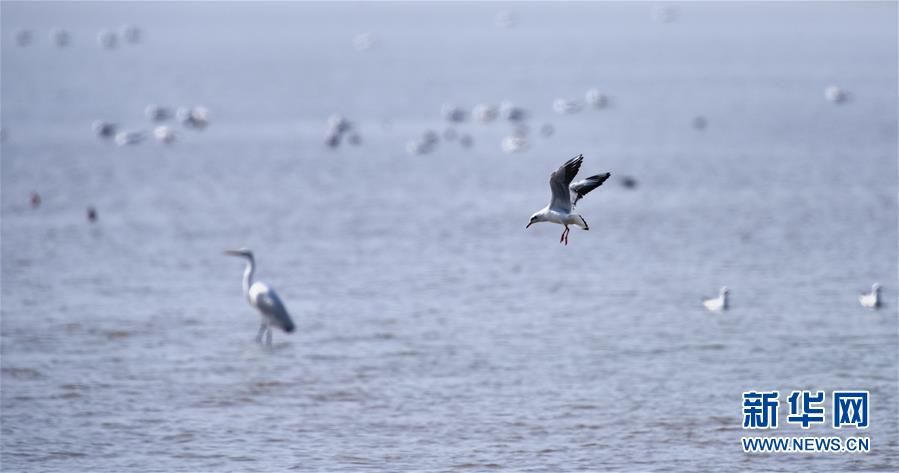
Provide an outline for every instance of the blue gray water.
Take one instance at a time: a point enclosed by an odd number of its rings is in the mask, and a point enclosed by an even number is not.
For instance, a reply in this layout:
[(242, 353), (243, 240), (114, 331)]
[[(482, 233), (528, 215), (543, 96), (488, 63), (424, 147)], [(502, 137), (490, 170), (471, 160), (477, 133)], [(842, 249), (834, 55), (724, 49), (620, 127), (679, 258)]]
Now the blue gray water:
[[(895, 3), (683, 3), (672, 23), (653, 21), (653, 4), (107, 4), (2, 2), (2, 31), (2, 441), (2, 471), (519, 471), (898, 470), (897, 422), (897, 7)], [(741, 392), (752, 389), (870, 389), (872, 451), (867, 454), (746, 455), (741, 450)], [(404, 144), (429, 129), (442, 132), (441, 104), (497, 103), (505, 98), (530, 109), (532, 131), (549, 122), (557, 131), (550, 139), (531, 132), (529, 152), (507, 155), (499, 149), (508, 124), (458, 125), (475, 139), (471, 150), (442, 142), (431, 155), (409, 156)], [(613, 178), (579, 204), (591, 231), (572, 230), (568, 247), (557, 244), (561, 227), (544, 223), (524, 231), (529, 215), (548, 202), (547, 173), (578, 152), (585, 154), (584, 174), (611, 170)], [(213, 112), (210, 127), (200, 132), (177, 128), (179, 142), (119, 148), (92, 135), (91, 122), (99, 118), (146, 130), (143, 108), (146, 104), (205, 105)], [(260, 279), (277, 288), (299, 326), (294, 334), (277, 333), (271, 351), (252, 342), (259, 320), (240, 295), (241, 262), (220, 253), (243, 244), (256, 250)], [(322, 145), (326, 118), (340, 112), (356, 123), (364, 144), (332, 150)], [(554, 97), (581, 98), (589, 87), (599, 87), (612, 98), (609, 108), (559, 116), (550, 109)], [(143, 42), (106, 51), (97, 46), (96, 32), (128, 23), (143, 28)], [(699, 304), (724, 284), (732, 288), (732, 311), (713, 316)], [(861, 309), (855, 297), (877, 280), (889, 304), (879, 312)], [(46, 36), (53, 26), (71, 30), (72, 45), (55, 49)], [(843, 105), (826, 102), (823, 90), (835, 83), (852, 95)], [(354, 51), (354, 36), (370, 31), (378, 40), (370, 51)], [(15, 29), (32, 28), (35, 42), (24, 49), (11, 40)], [(512, 10), (517, 24), (504, 30), (493, 25), (498, 10)], [(810, 435), (853, 435), (818, 425)], [(624, 174), (638, 178), (636, 190), (619, 185)], [(98, 210), (99, 222), (87, 224), (85, 208)], [(27, 204), (33, 190), (43, 198), (37, 210)], [(690, 126), (695, 116), (707, 118), (705, 131)]]

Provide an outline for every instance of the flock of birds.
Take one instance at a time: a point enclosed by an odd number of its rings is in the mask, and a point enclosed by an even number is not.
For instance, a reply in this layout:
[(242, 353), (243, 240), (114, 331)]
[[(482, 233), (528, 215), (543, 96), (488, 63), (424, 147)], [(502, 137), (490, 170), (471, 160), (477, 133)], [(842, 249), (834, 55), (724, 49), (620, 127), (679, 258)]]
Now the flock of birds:
[[(141, 29), (133, 25), (125, 25), (117, 29), (103, 29), (98, 32), (96, 37), (98, 45), (106, 49), (116, 49), (119, 43), (120, 36), (126, 44), (135, 45), (140, 43), (144, 34)], [(64, 29), (55, 28), (49, 31), (49, 39), (51, 43), (60, 48), (68, 47), (71, 43), (72, 39), (72, 34), (68, 31)], [(34, 42), (35, 36), (32, 30), (24, 28), (17, 30), (14, 34), (14, 39), (16, 44), (21, 47), (28, 47)]]
[[(875, 310), (881, 308), (883, 304), (881, 296), (881, 287), (879, 283), (874, 283), (871, 288), (870, 292), (862, 292), (858, 297), (859, 304), (863, 307), (868, 309)], [(729, 289), (725, 286), (720, 288), (718, 296), (716, 297), (703, 300), (704, 307), (709, 311), (714, 312), (720, 312), (728, 310), (729, 306)]]
[[(144, 115), (154, 124), (151, 132), (153, 137), (159, 142), (167, 145), (173, 143), (176, 139), (177, 134), (173, 127), (163, 123), (171, 119), (178, 121), (185, 129), (202, 130), (208, 126), (210, 118), (209, 110), (205, 106), (179, 107), (174, 111), (170, 108), (149, 103), (144, 110)], [(139, 129), (120, 130), (119, 125), (111, 121), (95, 120), (92, 125), (93, 132), (101, 139), (112, 140), (119, 146), (135, 145), (144, 141), (147, 136), (147, 131)]]
[[(457, 142), (463, 148), (471, 148), (475, 142), (471, 133), (457, 131), (457, 127), (469, 121), (482, 125), (500, 121), (505, 122), (511, 127), (511, 132), (500, 140), (500, 149), (505, 153), (517, 153), (529, 150), (529, 136), (531, 128), (529, 121), (531, 114), (528, 110), (505, 99), (498, 104), (476, 104), (470, 111), (463, 107), (448, 103), (441, 106), (440, 115), (447, 125), (441, 137), (447, 142)], [(586, 108), (599, 109), (606, 108), (610, 102), (608, 95), (596, 88), (591, 88), (586, 91), (584, 100), (557, 98), (552, 103), (552, 110), (559, 114), (575, 114)], [(440, 140), (440, 134), (433, 130), (427, 130), (419, 137), (407, 142), (405, 150), (411, 155), (422, 155), (430, 153), (435, 150)], [(546, 138), (553, 136), (556, 128), (550, 123), (542, 123), (539, 128), (539, 134)]]
[[(176, 141), (178, 134), (174, 126), (165, 123), (175, 119), (185, 130), (204, 130), (210, 124), (210, 113), (207, 107), (199, 105), (190, 107), (184, 106), (173, 108), (149, 103), (144, 110), (144, 116), (151, 122), (150, 129), (138, 128), (124, 129), (117, 123), (107, 120), (96, 120), (90, 125), (94, 133), (100, 139), (113, 142), (119, 146), (137, 145), (152, 136), (157, 142), (168, 145)], [(116, 49), (120, 43), (136, 45), (142, 42), (143, 31), (135, 25), (125, 25), (117, 29), (104, 29), (98, 32), (96, 37), (98, 45), (109, 50)], [(50, 42), (58, 48), (64, 48), (70, 46), (73, 37), (72, 33), (64, 29), (55, 28), (49, 31)], [(34, 31), (28, 29), (19, 29), (13, 33), (15, 44), (20, 47), (30, 47), (35, 41)], [(40, 207), (42, 200), (41, 195), (34, 191), (29, 195), (29, 203), (32, 209)], [(85, 214), (88, 222), (93, 223), (98, 220), (97, 209), (89, 205)], [(7, 133), (6, 128), (0, 126), (0, 142), (6, 141)]]
[[(537, 223), (546, 222), (562, 225), (564, 229), (559, 242), (567, 246), (570, 226), (575, 226), (589, 231), (589, 226), (583, 216), (576, 212), (576, 204), (589, 193), (599, 187), (611, 177), (611, 172), (600, 173), (575, 182), (574, 180), (583, 162), (583, 155), (579, 154), (563, 164), (550, 175), (549, 182), (551, 197), (549, 204), (532, 214), (526, 229)], [(271, 287), (264, 283), (254, 281), (255, 267), (255, 259), (252, 251), (246, 248), (233, 250), (228, 250), (224, 254), (244, 258), (246, 265), (243, 277), (243, 292), (249, 304), (259, 312), (262, 322), (256, 338), (257, 343), (262, 343), (265, 334), (265, 344), (272, 346), (272, 326), (289, 333), (295, 331), (295, 325), (279, 296)], [(702, 300), (704, 307), (711, 312), (722, 312), (729, 309), (729, 290), (726, 286), (721, 288), (717, 297)], [(871, 310), (882, 308), (879, 283), (873, 283), (870, 293), (862, 293), (858, 298), (860, 305)]]
[[(589, 231), (587, 220), (575, 210), (578, 201), (608, 180), (612, 173), (600, 173), (575, 182), (575, 178), (583, 162), (583, 155), (579, 155), (564, 163), (549, 176), (551, 198), (549, 203), (531, 216), (526, 228), (541, 222), (555, 223), (564, 226), (559, 243), (567, 245), (571, 225)], [(445, 142), (457, 142), (462, 148), (470, 148), (475, 143), (472, 135), (466, 132), (458, 132), (455, 126), (470, 120), (481, 125), (501, 120), (512, 126), (512, 133), (501, 140), (500, 149), (507, 154), (528, 150), (529, 120), (531, 113), (507, 100), (497, 104), (477, 104), (470, 110), (451, 104), (444, 104), (439, 113), (449, 125), (441, 135)], [(251, 249), (226, 250), (225, 255), (239, 257), (247, 261), (243, 279), (243, 292), (249, 304), (259, 312), (263, 319), (256, 338), (257, 343), (272, 344), (272, 327), (288, 333), (295, 331), (295, 325), (277, 293), (263, 282), (254, 281), (255, 259)], [(201, 130), (208, 126), (210, 118), (209, 110), (203, 106), (172, 108), (151, 104), (146, 106), (143, 115), (153, 123), (150, 134), (160, 143), (171, 144), (176, 140), (177, 132), (164, 122), (174, 119), (186, 129)], [(336, 113), (328, 119), (324, 143), (334, 149), (344, 143), (358, 147), (363, 141), (354, 123)], [(586, 108), (605, 109), (610, 103), (609, 95), (596, 88), (589, 88), (582, 99), (556, 98), (550, 106), (557, 114), (575, 114)], [(142, 129), (121, 130), (119, 125), (110, 121), (98, 120), (92, 123), (93, 132), (101, 139), (114, 141), (118, 146), (135, 145), (145, 140), (148, 133)], [(104, 29), (97, 34), (97, 44), (106, 49), (116, 49), (120, 36), (126, 44), (141, 43), (142, 30), (127, 24), (118, 30)], [(439, 133), (427, 129), (420, 137), (406, 143), (406, 151), (413, 156), (431, 153), (442, 139)], [(704, 307), (710, 312), (722, 312), (729, 309), (729, 289), (722, 286), (717, 297), (702, 300)], [(870, 292), (861, 294), (858, 299), (862, 307), (878, 310), (882, 305), (880, 284), (874, 283)], [(825, 99), (833, 103), (842, 103), (850, 99), (850, 95), (835, 84), (824, 89)], [(370, 32), (355, 36), (354, 46), (357, 51), (366, 51), (377, 45), (377, 37)], [(50, 31), (50, 41), (59, 48), (68, 47), (73, 36), (67, 30), (55, 29)], [(666, 4), (653, 10), (653, 19), (666, 23), (676, 20), (677, 12)], [(517, 20), (512, 12), (502, 11), (495, 16), (496, 27), (512, 28)], [(15, 44), (26, 48), (34, 42), (32, 30), (22, 29), (14, 33)], [(707, 119), (701, 115), (692, 119), (692, 128), (701, 131), (707, 127)], [(556, 132), (552, 124), (544, 123), (538, 128), (542, 137), (550, 137)], [(623, 176), (620, 181), (626, 188), (634, 188), (638, 182), (632, 176)], [(41, 195), (32, 191), (29, 204), (35, 209), (41, 205)], [(87, 220), (92, 223), (98, 220), (97, 210), (91, 205), (86, 212)], [(0, 141), (6, 138), (6, 130), (0, 127)]]
[[(174, 127), (163, 123), (170, 119), (176, 119), (185, 129), (202, 130), (209, 124), (210, 114), (206, 106), (180, 107), (176, 109), (151, 104), (146, 106), (144, 114), (153, 124), (150, 130), (138, 129), (124, 129), (117, 123), (105, 120), (95, 120), (92, 124), (93, 131), (100, 138), (110, 140), (121, 146), (140, 144), (150, 135), (162, 144), (170, 144), (176, 141), (177, 134)], [(124, 25), (117, 29), (102, 29), (95, 35), (99, 46), (108, 50), (115, 50), (121, 42), (128, 45), (141, 44), (144, 33), (139, 27), (132, 25)], [(59, 48), (65, 48), (71, 45), (73, 34), (67, 30), (54, 27), (49, 33), (50, 42)], [(29, 47), (35, 42), (35, 35), (32, 30), (23, 28), (14, 32), (15, 44), (21, 47)], [(3, 139), (5, 137), (5, 130), (1, 130)]]

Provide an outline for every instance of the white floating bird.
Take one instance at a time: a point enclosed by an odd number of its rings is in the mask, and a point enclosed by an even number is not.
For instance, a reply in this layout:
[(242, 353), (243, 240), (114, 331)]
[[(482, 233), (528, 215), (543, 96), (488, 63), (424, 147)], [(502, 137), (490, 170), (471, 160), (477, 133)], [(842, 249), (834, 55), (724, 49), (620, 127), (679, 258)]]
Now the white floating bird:
[(209, 110), (202, 106), (197, 106), (192, 108), (180, 107), (176, 110), (176, 118), (184, 127), (202, 130), (209, 124)]
[(551, 174), (549, 182), (551, 188), (552, 196), (550, 204), (531, 216), (530, 221), (526, 228), (538, 222), (550, 222), (564, 225), (565, 228), (560, 239), (560, 243), (568, 244), (569, 225), (575, 225), (589, 231), (589, 226), (582, 216), (574, 212), (576, 203), (587, 194), (601, 185), (610, 177), (610, 173), (594, 175), (580, 181), (572, 183), (582, 163), (584, 155), (580, 154), (568, 161)]
[(170, 144), (174, 142), (176, 138), (175, 131), (170, 127), (165, 125), (161, 125), (154, 128), (153, 132), (155, 139), (161, 143), (166, 144)]
[(859, 297), (859, 301), (862, 306), (866, 308), (873, 309), (877, 309), (881, 306), (880, 293), (881, 288), (879, 283), (873, 283), (870, 293), (862, 293)]
[(237, 256), (246, 259), (247, 264), (243, 277), (243, 291), (250, 305), (258, 310), (263, 320), (256, 338), (257, 343), (261, 343), (264, 334), (266, 336), (266, 344), (272, 346), (272, 325), (289, 333), (294, 332), (295, 326), (283, 304), (274, 290), (262, 282), (254, 282), (255, 262), (253, 254), (249, 249), (241, 248), (242, 249), (224, 251), (226, 255)]
[(717, 297), (703, 300), (703, 304), (707, 310), (711, 311), (716, 312), (724, 311), (728, 309), (728, 301), (729, 289), (725, 286), (720, 288), (719, 294)]

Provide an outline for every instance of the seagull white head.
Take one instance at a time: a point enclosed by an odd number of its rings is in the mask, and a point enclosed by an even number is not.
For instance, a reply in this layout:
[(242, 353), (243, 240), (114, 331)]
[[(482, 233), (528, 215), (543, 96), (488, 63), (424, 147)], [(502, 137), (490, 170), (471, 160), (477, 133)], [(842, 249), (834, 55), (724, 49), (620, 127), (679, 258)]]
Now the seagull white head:
[(246, 247), (232, 250), (226, 250), (223, 254), (228, 255), (242, 257), (248, 259), (253, 259), (253, 252)]
[(536, 223), (547, 221), (546, 213), (547, 209), (545, 208), (533, 214), (530, 218), (529, 222), (526, 227), (526, 229), (532, 225)]

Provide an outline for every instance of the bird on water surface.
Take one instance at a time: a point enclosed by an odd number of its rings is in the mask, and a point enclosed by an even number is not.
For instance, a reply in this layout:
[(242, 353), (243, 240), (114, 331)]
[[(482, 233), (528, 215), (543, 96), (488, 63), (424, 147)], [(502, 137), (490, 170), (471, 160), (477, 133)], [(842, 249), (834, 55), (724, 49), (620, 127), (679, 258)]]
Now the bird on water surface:
[(708, 311), (718, 312), (727, 310), (729, 306), (728, 301), (729, 289), (726, 287), (721, 287), (718, 297), (703, 300), (703, 304)]
[(572, 183), (583, 161), (583, 155), (580, 154), (568, 161), (551, 174), (549, 183), (551, 188), (552, 196), (550, 204), (532, 215), (526, 229), (537, 222), (550, 222), (560, 224), (565, 227), (560, 239), (560, 243), (568, 244), (569, 225), (575, 225), (589, 231), (589, 226), (582, 216), (574, 212), (576, 203), (588, 193), (601, 185), (612, 175), (607, 172), (603, 174), (594, 175), (580, 181)]
[(295, 328), (294, 324), (282, 302), (274, 290), (264, 283), (253, 281), (255, 270), (255, 260), (251, 250), (244, 248), (234, 250), (227, 250), (224, 254), (244, 258), (247, 264), (243, 277), (243, 292), (250, 305), (258, 310), (263, 320), (256, 338), (256, 343), (261, 343), (265, 334), (267, 346), (272, 346), (272, 325), (289, 333), (293, 332)]
[(859, 301), (862, 306), (866, 308), (872, 309), (876, 309), (881, 306), (880, 293), (881, 288), (879, 283), (873, 283), (870, 293), (862, 293), (859, 297)]

